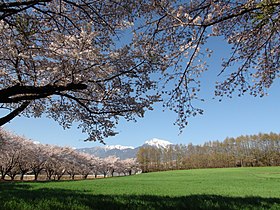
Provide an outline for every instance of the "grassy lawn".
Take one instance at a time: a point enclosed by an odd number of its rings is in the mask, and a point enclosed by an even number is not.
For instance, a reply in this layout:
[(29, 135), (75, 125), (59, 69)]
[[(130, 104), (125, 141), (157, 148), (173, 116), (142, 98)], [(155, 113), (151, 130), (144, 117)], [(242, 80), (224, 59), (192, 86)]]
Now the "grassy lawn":
[(6, 182), (0, 183), (0, 210), (12, 209), (40, 209), (44, 210), (53, 209), (158, 209), (265, 209), (280, 209), (280, 167), (264, 167), (262, 168), (240, 168), (218, 169), (207, 169), (161, 172), (144, 174), (126, 177), (120, 177), (103, 179), (79, 181), (43, 182)]

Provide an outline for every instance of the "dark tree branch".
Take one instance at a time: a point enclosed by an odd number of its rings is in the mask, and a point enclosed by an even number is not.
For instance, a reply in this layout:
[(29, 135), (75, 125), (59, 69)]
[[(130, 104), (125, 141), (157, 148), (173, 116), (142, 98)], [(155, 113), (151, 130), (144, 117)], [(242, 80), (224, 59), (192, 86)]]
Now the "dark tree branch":
[(70, 83), (63, 86), (64, 85), (47, 85), (38, 87), (30, 86), (25, 86), (17, 85), (0, 90), (0, 103), (16, 103), (27, 100), (33, 100), (47, 97), (54, 94), (59, 92), (68, 91), (83, 90), (87, 88), (87, 85), (83, 84), (78, 84)]
[(60, 94), (56, 94), (62, 96), (63, 96), (67, 98), (75, 101), (81, 106), (88, 112), (91, 114), (100, 115), (107, 114), (111, 114), (120, 115), (124, 113), (131, 112), (135, 112), (135, 109), (122, 109), (116, 110), (118, 109), (113, 110), (103, 111), (94, 111), (92, 110), (85, 104), (80, 100), (77, 98), (68, 94), (58, 93)]
[[(63, 1), (70, 5), (72, 5), (82, 10), (89, 18), (90, 19), (93, 21), (95, 21), (95, 20), (89, 12), (85, 10), (87, 9), (83, 8), (85, 7), (74, 2), (66, 0)], [(94, 13), (100, 20), (102, 20), (103, 23), (111, 29), (111, 31), (115, 32), (113, 31), (115, 31), (113, 27), (94, 9), (91, 7), (89, 8), (91, 8), (90, 12)], [(89, 5), (85, 4), (86, 5), (89, 7)]]
[(128, 70), (119, 72), (119, 73), (107, 78), (101, 79), (94, 81), (89, 80), (89, 82), (93, 82), (98, 83), (110, 81), (115, 79), (121, 76), (128, 74), (135, 74), (136, 76), (136, 71), (133, 70), (135, 70), (144, 63), (146, 62), (144, 60), (142, 61), (141, 62), (130, 69)]
[(211, 22), (206, 24), (202, 24), (202, 26), (207, 27), (212, 26), (219, 23), (232, 19), (254, 11), (259, 10), (263, 8), (268, 8), (278, 6), (280, 6), (280, 2), (274, 2), (276, 3), (272, 3), (265, 5), (257, 5), (254, 7), (249, 8), (241, 7), (239, 12), (230, 14), (226, 16), (222, 16), (222, 17), (215, 20)]
[(7, 123), (17, 116), (23, 111), (25, 110), (30, 103), (30, 101), (26, 101), (24, 102), (17, 108), (16, 109), (5, 116), (1, 118), (0, 119), (0, 126), (1, 126)]
[(203, 27), (202, 32), (201, 32), (197, 42), (195, 48), (193, 52), (185, 69), (177, 87), (179, 88), (182, 84), (184, 80), (184, 78), (185, 78), (189, 68), (190, 68), (191, 65), (194, 60), (195, 56), (195, 55), (197, 52), (198, 48), (200, 45), (204, 34), (206, 30), (206, 27)]
[(40, 3), (44, 3), (52, 1), (53, 0), (35, 0), (31, 1), (27, 1), (21, 2), (18, 1), (6, 3), (0, 3), (0, 11), (2, 11), (8, 8), (17, 7), (25, 6), (34, 5)]
[(12, 16), (18, 13), (28, 9), (38, 4), (43, 3), (51, 2), (53, 0), (32, 0), (34, 1), (30, 1), (18, 2), (20, 1), (5, 3), (0, 3), (0, 13), (2, 13), (0, 16), (0, 20), (2, 20), (7, 17)]

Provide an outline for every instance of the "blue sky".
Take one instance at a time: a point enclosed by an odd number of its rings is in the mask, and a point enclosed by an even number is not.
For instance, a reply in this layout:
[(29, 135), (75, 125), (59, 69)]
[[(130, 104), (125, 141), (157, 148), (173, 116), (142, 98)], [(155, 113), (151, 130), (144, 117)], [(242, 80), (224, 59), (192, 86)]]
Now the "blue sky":
[[(240, 135), (263, 133), (272, 132), (280, 133), (280, 83), (279, 79), (275, 81), (273, 85), (268, 91), (269, 95), (263, 98), (246, 95), (242, 97), (224, 98), (221, 103), (216, 99), (212, 99), (214, 95), (214, 82), (219, 71), (221, 57), (227, 54), (229, 48), (221, 39), (216, 39), (211, 42), (210, 47), (214, 48), (215, 52), (209, 61), (210, 66), (208, 71), (204, 75), (202, 79), (202, 90), (200, 96), (205, 99), (205, 102), (198, 104), (200, 108), (204, 109), (204, 115), (193, 117), (189, 119), (189, 124), (180, 136), (178, 127), (173, 124), (176, 118), (176, 114), (169, 111), (162, 112), (162, 106), (156, 105), (154, 111), (148, 111), (143, 119), (139, 119), (136, 123), (132, 122), (121, 121), (117, 127), (119, 135), (104, 140), (109, 145), (114, 145), (118, 144), (126, 146), (137, 146), (142, 145), (145, 141), (153, 138), (157, 138), (180, 144), (187, 144), (191, 143), (196, 144), (201, 144), (206, 141), (213, 140), (223, 140), (227, 137), (236, 137)], [(79, 148), (97, 146), (101, 146), (101, 144), (96, 142), (83, 142), (87, 135), (84, 134), (74, 126), (68, 130), (64, 130), (56, 122), (51, 119), (43, 118), (38, 119), (18, 117), (5, 126), (5, 128), (15, 133), (45, 144), (55, 144), (61, 146), (69, 146)]]

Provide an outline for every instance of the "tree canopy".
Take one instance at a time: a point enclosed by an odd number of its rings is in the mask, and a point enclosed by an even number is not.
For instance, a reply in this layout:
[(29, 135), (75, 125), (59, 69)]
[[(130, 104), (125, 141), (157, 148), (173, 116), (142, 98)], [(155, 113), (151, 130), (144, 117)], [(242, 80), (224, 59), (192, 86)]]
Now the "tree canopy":
[(219, 75), (227, 76), (224, 81), (217, 82), (215, 94), (219, 97), (230, 96), (235, 92), (241, 95), (247, 93), (257, 96), (263, 96), (279, 74), (280, 43), (279, 38), (280, 20), (279, 16), (280, 0), (261, 0), (221, 1), (210, 0), (188, 1), (169, 0), (137, 1), (126, 0), (122, 1), (76, 0), (29, 0), (25, 1), (0, 1), (0, 108), (8, 111), (0, 120), (1, 126), (21, 114), (31, 117), (39, 117), (43, 114), (57, 121), (65, 128), (70, 127), (74, 122), (78, 122), (81, 129), (89, 135), (88, 140), (101, 141), (106, 137), (115, 135), (115, 126), (121, 116), (130, 121), (144, 116), (145, 111), (151, 110), (155, 102), (159, 102), (178, 113), (177, 123), (182, 130), (185, 126), (189, 117), (204, 112), (192, 104), (196, 100), (202, 100), (198, 94), (200, 87), (200, 78), (207, 69), (205, 57), (211, 55), (212, 51), (203, 47), (211, 37), (216, 36), (224, 38), (232, 48), (231, 55), (222, 65)]

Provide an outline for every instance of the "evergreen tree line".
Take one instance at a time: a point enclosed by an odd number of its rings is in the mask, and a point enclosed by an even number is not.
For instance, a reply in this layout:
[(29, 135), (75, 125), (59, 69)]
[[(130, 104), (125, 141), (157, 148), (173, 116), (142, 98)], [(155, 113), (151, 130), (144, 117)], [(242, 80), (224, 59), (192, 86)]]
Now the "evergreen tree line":
[(182, 144), (178, 145), (170, 145), (164, 148), (159, 148), (148, 146), (144, 146), (140, 148), (137, 154), (137, 160), (143, 172), (148, 172), (168, 170), (190, 169), (201, 168), (214, 168), (237, 167), (275, 166), (280, 166), (280, 134), (273, 133), (265, 134), (260, 133), (256, 135), (252, 135), (240, 136), (236, 138), (227, 138), (223, 141), (210, 141), (206, 142), (202, 145), (195, 145), (191, 144), (185, 145)]

